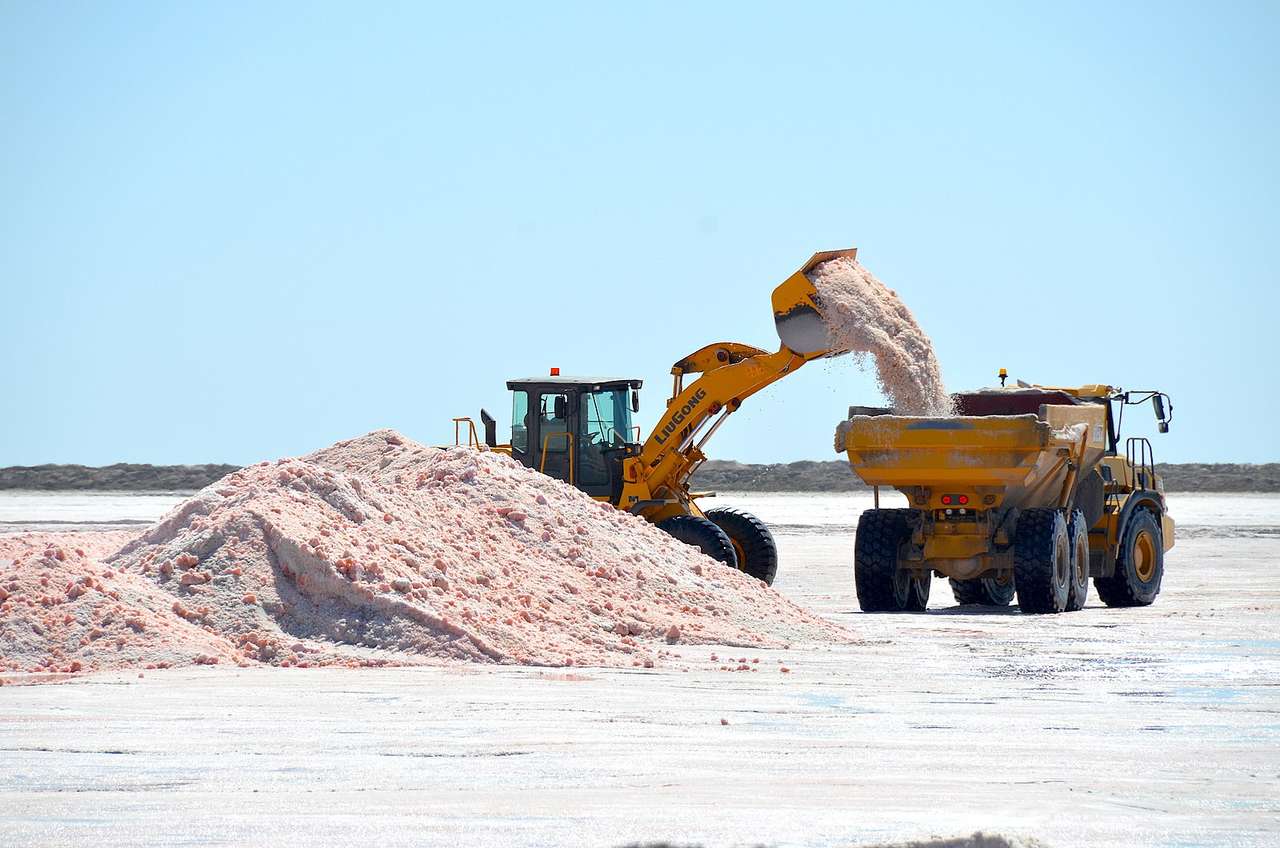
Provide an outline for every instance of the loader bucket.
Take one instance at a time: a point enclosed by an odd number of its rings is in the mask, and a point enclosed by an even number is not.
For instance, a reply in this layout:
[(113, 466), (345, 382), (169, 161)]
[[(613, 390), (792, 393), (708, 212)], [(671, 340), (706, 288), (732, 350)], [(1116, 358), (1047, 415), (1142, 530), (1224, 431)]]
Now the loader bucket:
[(808, 356), (836, 355), (845, 351), (831, 351), (827, 328), (823, 319), (815, 288), (806, 275), (812, 268), (821, 263), (839, 257), (856, 258), (856, 248), (816, 253), (796, 272), (775, 289), (771, 298), (777, 332), (783, 345), (796, 352)]

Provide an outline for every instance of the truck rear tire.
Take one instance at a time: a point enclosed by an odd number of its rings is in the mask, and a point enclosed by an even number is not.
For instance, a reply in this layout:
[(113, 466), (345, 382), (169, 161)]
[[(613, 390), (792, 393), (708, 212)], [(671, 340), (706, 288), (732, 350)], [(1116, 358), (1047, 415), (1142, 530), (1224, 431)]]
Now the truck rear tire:
[(1113, 576), (1095, 578), (1094, 583), (1100, 597), (1108, 607), (1126, 607), (1150, 605), (1159, 593), (1163, 575), (1163, 541), (1159, 518), (1149, 509), (1138, 509), (1126, 524), (1119, 547)]
[(904, 509), (865, 510), (860, 517), (855, 540), (855, 585), (860, 608), (864, 612), (893, 612), (922, 611), (926, 609), (930, 590), (931, 574), (927, 571), (921, 577), (898, 567), (901, 548), (910, 538), (911, 530), (907, 519), (911, 511)]
[(1030, 508), (1022, 511), (1017, 522), (1014, 544), (1015, 582), (1018, 605), (1025, 614), (1058, 613), (1067, 609), (1071, 580), (1071, 555), (1066, 521), (1061, 511), (1053, 508)]
[(1068, 537), (1071, 553), (1071, 581), (1067, 606), (1067, 611), (1080, 611), (1085, 605), (1088, 595), (1090, 560), (1087, 518), (1082, 510), (1076, 509), (1071, 512), (1068, 524)]
[(981, 577), (963, 580), (951, 578), (949, 582), (957, 605), (1008, 606), (1015, 596), (1014, 581), (1006, 578), (1005, 583), (1000, 583), (996, 577)]
[(708, 519), (697, 516), (681, 514), (670, 517), (658, 523), (657, 527), (677, 539), (699, 549), (706, 555), (735, 569), (738, 567), (735, 551), (727, 534), (719, 527)]
[(738, 568), (747, 574), (771, 586), (778, 570), (778, 555), (776, 543), (769, 529), (759, 518), (745, 511), (728, 507), (714, 509), (704, 513), (705, 517), (719, 527), (728, 537), (734, 549)]

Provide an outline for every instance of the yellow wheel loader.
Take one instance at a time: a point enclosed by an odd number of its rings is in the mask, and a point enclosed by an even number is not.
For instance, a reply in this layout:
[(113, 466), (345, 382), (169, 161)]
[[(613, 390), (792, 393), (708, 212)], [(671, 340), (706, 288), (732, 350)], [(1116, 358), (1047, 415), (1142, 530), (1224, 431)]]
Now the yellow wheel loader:
[(837, 450), (846, 451), (854, 473), (876, 490), (889, 485), (907, 497), (907, 508), (867, 510), (860, 518), (855, 539), (855, 585), (863, 611), (920, 611), (926, 608), (933, 574), (949, 577), (956, 600), (962, 604), (1008, 605), (1015, 597), (1026, 613), (1058, 613), (1084, 607), (1090, 577), (1106, 606), (1151, 605), (1161, 588), (1165, 552), (1174, 544), (1174, 528), (1147, 438), (1127, 438), (1121, 454), (1119, 429), (1125, 407), (1152, 402), (1160, 432), (1167, 432), (1173, 409), (1166, 394), (1156, 391), (1126, 392), (1102, 384), (1068, 388), (1023, 384), (1001, 387), (953, 395), (958, 415), (944, 418), (900, 417), (885, 409), (854, 407), (837, 432)]
[(814, 359), (845, 353), (831, 348), (813, 288), (805, 274), (817, 264), (838, 257), (855, 257), (856, 249), (819, 252), (772, 292), (772, 304), (780, 345), (774, 353), (743, 343), (717, 342), (695, 351), (672, 365), (673, 391), (653, 431), (643, 440), (631, 417), (639, 408), (640, 379), (561, 376), (555, 368), (548, 377), (508, 380), (513, 399), (510, 442), (498, 443), (494, 416), (481, 410), (482, 436), (470, 418), (455, 418), (455, 444), (469, 444), (506, 452), (524, 465), (571, 484), (596, 498), (641, 516), (712, 557), (771, 584), (778, 566), (777, 547), (766, 525), (748, 512), (727, 508), (701, 510), (697, 501), (712, 494), (689, 491), (690, 476), (706, 458), (702, 448), (746, 399)]

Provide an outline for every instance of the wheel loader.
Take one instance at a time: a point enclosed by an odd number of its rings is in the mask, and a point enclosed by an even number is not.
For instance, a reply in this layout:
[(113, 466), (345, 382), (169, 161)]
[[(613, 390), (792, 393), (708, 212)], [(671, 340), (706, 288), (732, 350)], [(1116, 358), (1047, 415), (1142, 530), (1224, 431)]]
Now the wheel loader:
[(672, 393), (653, 431), (644, 440), (631, 418), (639, 409), (640, 379), (563, 376), (554, 367), (548, 376), (507, 381), (512, 397), (511, 439), (506, 445), (497, 442), (495, 417), (481, 409), (482, 436), (470, 417), (454, 418), (456, 442), (505, 452), (528, 467), (571, 484), (596, 498), (641, 516), (708, 555), (770, 584), (778, 568), (777, 548), (768, 527), (755, 516), (736, 508), (701, 509), (697, 501), (714, 494), (689, 491), (689, 478), (706, 458), (703, 450), (708, 441), (747, 398), (792, 373), (810, 360), (840, 355), (846, 351), (832, 349), (814, 290), (806, 275), (814, 266), (837, 257), (856, 257), (856, 249), (819, 252), (774, 290), (771, 299), (780, 346), (773, 352), (738, 342), (717, 342), (701, 348), (674, 362)]
[[(1105, 385), (1057, 387), (1021, 383), (1005, 389), (1006, 372), (1001, 368), (1001, 387), (953, 395), (956, 417), (898, 417), (889, 410), (855, 406), (837, 431), (837, 451), (846, 452), (853, 471), (875, 490), (877, 507), (860, 515), (855, 540), (855, 585), (862, 611), (924, 611), (934, 573), (948, 578), (959, 604), (1008, 605), (1015, 596), (1023, 613), (1056, 613), (1084, 607), (1090, 578), (1107, 606), (1151, 605), (1161, 589), (1165, 552), (1174, 544), (1174, 523), (1167, 511), (1162, 480), (1155, 470), (1150, 442), (1145, 438), (1128, 438), (1121, 453), (1120, 428), (1125, 407), (1152, 402), (1160, 432), (1167, 432), (1173, 409), (1167, 395), (1158, 391), (1125, 391)], [(907, 508), (878, 509), (880, 487), (891, 486), (907, 497)]]

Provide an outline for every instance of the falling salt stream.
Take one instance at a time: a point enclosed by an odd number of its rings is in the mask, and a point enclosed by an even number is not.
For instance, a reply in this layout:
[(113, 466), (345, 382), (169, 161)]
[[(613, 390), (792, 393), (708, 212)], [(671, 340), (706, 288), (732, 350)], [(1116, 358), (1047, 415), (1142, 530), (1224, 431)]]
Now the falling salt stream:
[(938, 360), (930, 339), (897, 295), (854, 259), (842, 257), (819, 264), (808, 275), (818, 294), (828, 332), (830, 348), (847, 350), (862, 358), (869, 356), (874, 360), (877, 382), (895, 412), (901, 415), (945, 416), (952, 414), (952, 402), (945, 388)]

